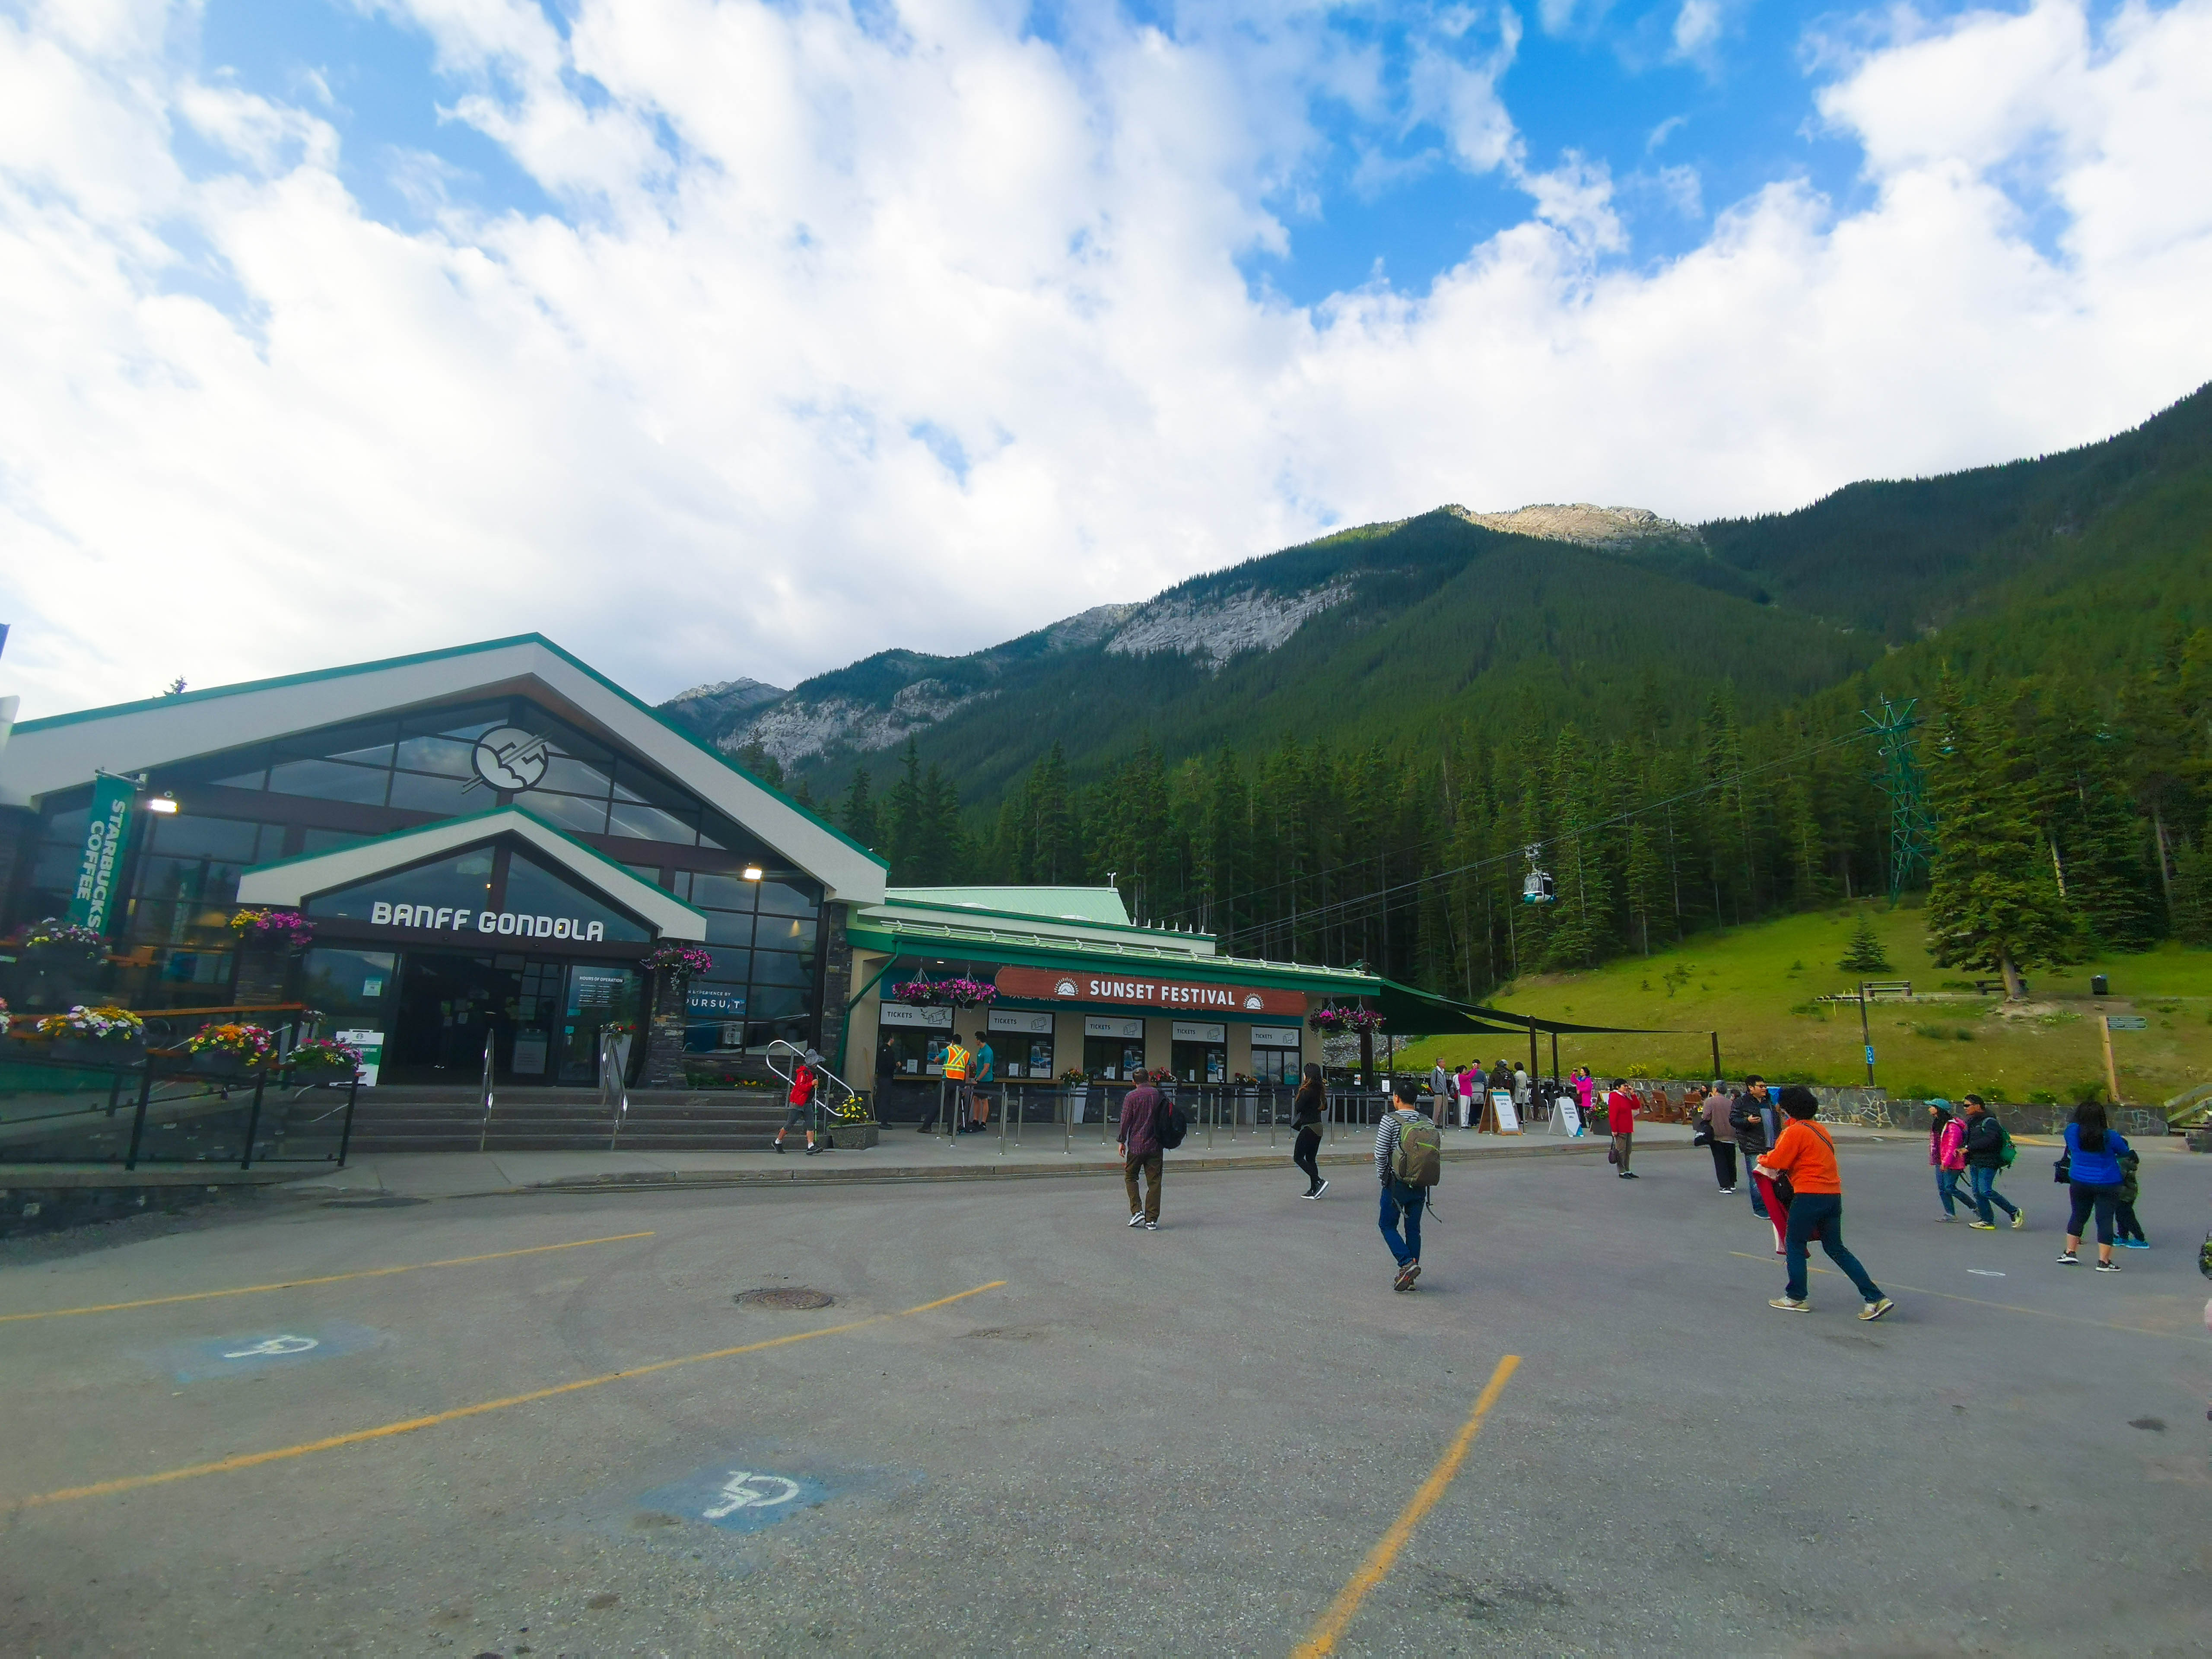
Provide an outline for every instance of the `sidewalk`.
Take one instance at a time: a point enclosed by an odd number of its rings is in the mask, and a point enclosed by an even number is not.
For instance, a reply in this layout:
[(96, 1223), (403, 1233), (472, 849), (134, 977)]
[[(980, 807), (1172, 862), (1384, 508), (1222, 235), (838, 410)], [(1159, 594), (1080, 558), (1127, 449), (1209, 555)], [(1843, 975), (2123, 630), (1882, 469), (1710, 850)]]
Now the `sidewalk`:
[[(827, 1152), (809, 1158), (794, 1133), (789, 1152), (518, 1152), (373, 1154), (354, 1159), (345, 1170), (313, 1175), (290, 1183), (287, 1191), (331, 1195), (453, 1197), (544, 1190), (577, 1192), (777, 1185), (1012, 1179), (1118, 1176), (1121, 1163), (1111, 1140), (1102, 1144), (1096, 1123), (1078, 1126), (1065, 1151), (1059, 1131), (1049, 1125), (1028, 1124), (1022, 1143), (991, 1133), (954, 1139), (890, 1125), (873, 1149)], [(1211, 1146), (1200, 1127), (1168, 1158), (1178, 1170), (1290, 1168), (1291, 1132), (1279, 1128), (1271, 1147), (1267, 1130), (1247, 1125), (1233, 1135), (1217, 1129)], [(1609, 1142), (1601, 1134), (1571, 1139), (1538, 1126), (1519, 1136), (1497, 1136), (1451, 1128), (1444, 1134), (1447, 1160), (1539, 1156), (1602, 1156)], [(1319, 1163), (1330, 1170), (1371, 1166), (1373, 1129), (1354, 1126), (1338, 1127), (1320, 1148)], [(1690, 1151), (1691, 1131), (1684, 1125), (1651, 1124), (1638, 1131), (1638, 1151)], [(1918, 1142), (1896, 1132), (1836, 1127), (1840, 1139)]]

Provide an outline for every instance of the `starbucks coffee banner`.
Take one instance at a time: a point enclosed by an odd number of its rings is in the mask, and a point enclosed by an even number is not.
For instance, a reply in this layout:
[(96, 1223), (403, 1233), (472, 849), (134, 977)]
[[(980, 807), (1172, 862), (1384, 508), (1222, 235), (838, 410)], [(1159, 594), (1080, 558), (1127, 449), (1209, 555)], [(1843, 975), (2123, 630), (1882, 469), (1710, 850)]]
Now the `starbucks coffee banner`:
[(102, 775), (95, 781), (86, 838), (67, 918), (70, 924), (106, 933), (115, 900), (136, 785), (131, 780)]

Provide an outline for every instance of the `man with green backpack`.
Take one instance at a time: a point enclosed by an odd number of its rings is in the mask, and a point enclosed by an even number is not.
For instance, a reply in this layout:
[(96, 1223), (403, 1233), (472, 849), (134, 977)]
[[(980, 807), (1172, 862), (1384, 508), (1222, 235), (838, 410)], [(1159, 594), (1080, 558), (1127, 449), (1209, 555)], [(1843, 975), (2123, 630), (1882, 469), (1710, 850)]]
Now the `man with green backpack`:
[(1412, 1077), (1396, 1079), (1393, 1108), (1383, 1115), (1378, 1127), (1375, 1154), (1381, 1188), (1379, 1227), (1399, 1267), (1393, 1289), (1401, 1292), (1412, 1291), (1420, 1273), (1421, 1219), (1429, 1192), (1440, 1178), (1442, 1141), (1437, 1124), (1419, 1112), (1415, 1103), (1418, 1085)]
[(2013, 1230), (2025, 1228), (2025, 1213), (1994, 1188), (1999, 1173), (2015, 1161), (2018, 1146), (1980, 1096), (1970, 1093), (1962, 1097), (1967, 1127), (1964, 1151), (1978, 1218), (1969, 1224), (1973, 1230), (1996, 1230), (1990, 1210), (1993, 1205), (2010, 1214)]

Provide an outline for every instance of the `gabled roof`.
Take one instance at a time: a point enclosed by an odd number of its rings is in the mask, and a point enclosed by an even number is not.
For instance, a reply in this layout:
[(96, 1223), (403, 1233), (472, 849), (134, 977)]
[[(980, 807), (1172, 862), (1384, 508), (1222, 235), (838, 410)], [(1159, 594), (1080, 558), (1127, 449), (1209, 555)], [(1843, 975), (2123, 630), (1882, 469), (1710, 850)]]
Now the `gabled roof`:
[(961, 957), (1009, 965), (1098, 967), (1105, 963), (1167, 971), (1175, 977), (1214, 982), (1275, 985), (1335, 995), (1368, 996), (1380, 990), (1382, 981), (1373, 975), (1325, 966), (1194, 954), (1158, 943), (1101, 933), (1081, 936), (1039, 929), (957, 924), (949, 919), (932, 922), (890, 915), (888, 907), (857, 914), (848, 927), (848, 939), (856, 949), (933, 957)]
[[(1128, 923), (1118, 894), (1112, 889), (994, 887), (986, 889), (890, 889), (884, 902), (855, 912), (853, 925), (939, 925), (956, 927), (1001, 928), (1067, 940), (1133, 946), (1197, 958), (1212, 957), (1216, 945), (1211, 935), (1140, 927)], [(1063, 896), (1079, 894), (1090, 910), (1114, 915), (1116, 920), (1092, 920), (1060, 908)], [(1012, 900), (1011, 905), (996, 908), (975, 902), (941, 900), (933, 896), (950, 893)]]
[(97, 771), (127, 774), (354, 720), (517, 688), (518, 681), (534, 680), (617, 740), (731, 817), (825, 884), (830, 897), (860, 903), (881, 900), (888, 865), (826, 821), (744, 771), (622, 688), (540, 635), (531, 634), (462, 647), (129, 702), (19, 723), (0, 754), (0, 805), (28, 805), (52, 792), (88, 783)]
[(885, 902), (982, 911), (996, 915), (1095, 922), (1127, 927), (1133, 925), (1121, 895), (1115, 886), (1030, 885), (999, 885), (903, 887), (886, 890)]
[(706, 918), (700, 911), (526, 810), (511, 805), (404, 830), (335, 849), (292, 857), (252, 867), (241, 874), (237, 894), (241, 903), (296, 907), (306, 898), (507, 834), (526, 843), (584, 884), (653, 927), (663, 937), (697, 942), (706, 938)]

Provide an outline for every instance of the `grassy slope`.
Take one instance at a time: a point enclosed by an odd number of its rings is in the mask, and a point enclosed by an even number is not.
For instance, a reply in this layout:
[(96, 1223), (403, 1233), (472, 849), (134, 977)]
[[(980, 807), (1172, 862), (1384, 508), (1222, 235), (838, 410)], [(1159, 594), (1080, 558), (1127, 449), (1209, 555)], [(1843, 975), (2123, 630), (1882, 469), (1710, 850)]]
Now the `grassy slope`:
[[(1844, 1085), (1864, 1080), (1856, 1004), (1814, 1016), (1794, 1012), (1818, 995), (1845, 991), (1856, 977), (1838, 969), (1862, 908), (1870, 913), (1898, 976), (1925, 993), (1972, 975), (1934, 967), (1926, 954), (1922, 913), (1872, 902), (1698, 937), (1682, 948), (1624, 960), (1583, 974), (1522, 977), (1496, 1006), (1576, 1023), (1688, 1029), (1685, 1036), (1561, 1038), (1560, 1065), (1586, 1064), (1600, 1074), (1698, 1075), (1711, 1064), (1707, 1030), (1720, 1030), (1723, 1061), (1731, 1079), (1753, 1068), (1771, 1076)], [(2149, 1030), (2114, 1036), (2123, 1094), (2130, 1101), (2162, 1100), (2212, 1076), (2212, 951), (2167, 947), (2031, 975), (2037, 1012), (2025, 1018), (1997, 1014), (1991, 999), (1871, 1006), (1876, 1081), (1900, 1098), (1976, 1091), (2017, 1102), (2041, 1092), (2063, 1100), (2103, 1076), (2099, 1034), (2087, 993), (2091, 973), (2109, 974), (2114, 999), (2150, 1019)], [(1400, 1065), (1425, 1070), (1440, 1048), (1449, 1061), (1497, 1058), (1497, 1037), (1428, 1038), (1405, 1049)]]

